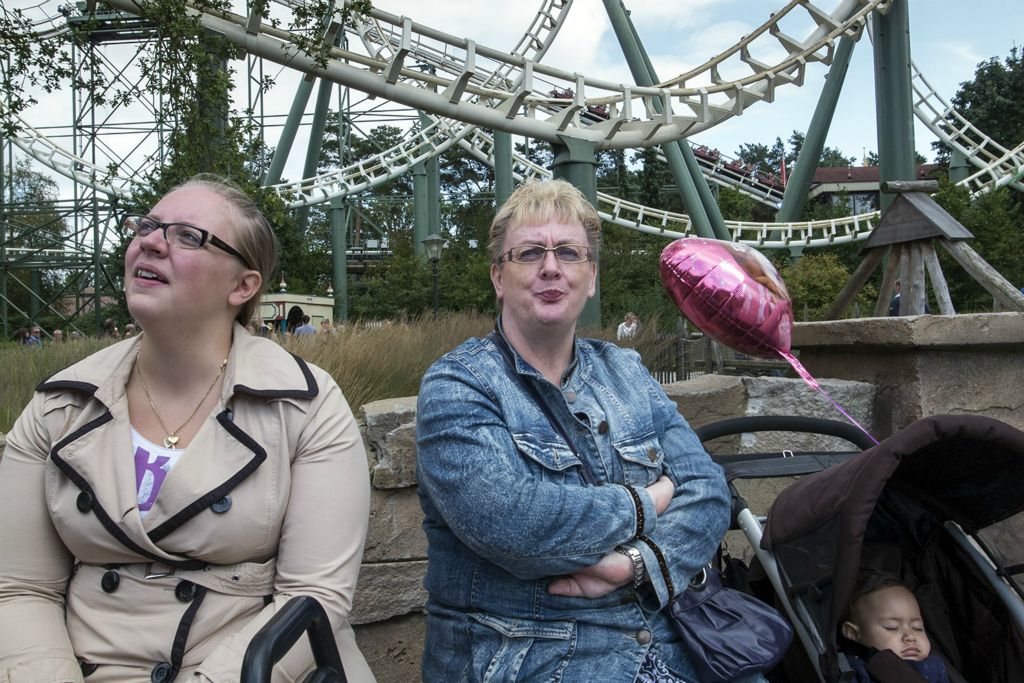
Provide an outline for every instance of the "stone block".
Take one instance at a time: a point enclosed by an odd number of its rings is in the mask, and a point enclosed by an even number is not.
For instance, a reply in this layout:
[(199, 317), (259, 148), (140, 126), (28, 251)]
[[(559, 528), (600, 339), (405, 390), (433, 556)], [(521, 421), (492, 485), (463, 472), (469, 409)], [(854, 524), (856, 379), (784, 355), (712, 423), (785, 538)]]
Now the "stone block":
[(427, 595), (423, 582), (427, 564), (426, 560), (364, 564), (361, 568), (353, 604), (351, 624), (364, 624), (382, 621), (397, 616), (419, 611), (425, 608)]
[(371, 482), (376, 489), (391, 489), (415, 486), (415, 418), (416, 396), (376, 401), (364, 405), (361, 410), (364, 440), (370, 460)]
[(795, 324), (793, 334), (793, 347), (799, 349), (802, 362), (816, 376), (865, 381), (876, 385), (875, 414), (877, 437), (886, 437), (922, 417), (943, 414), (978, 414), (999, 419), (1019, 429), (1024, 429), (1024, 393), (1019, 390), (1017, 378), (1024, 376), (1024, 313), (1009, 312), (941, 316), (927, 315), (921, 316), (863, 319)]
[[(693, 428), (722, 420), (740, 417), (745, 414), (746, 390), (741, 378), (732, 376), (718, 375), (705, 375), (695, 379), (663, 385), (666, 394), (676, 405), (679, 411)], [(720, 438), (706, 445), (710, 453), (736, 453), (739, 445), (739, 437)]]
[(415, 487), (395, 490), (372, 490), (368, 531), (363, 560), (365, 562), (385, 562), (415, 559), (425, 559), (427, 543), (422, 527), (423, 516)]
[(381, 683), (399, 682), (404, 683), (416, 683), (422, 680), (420, 668), (425, 639), (425, 616), (421, 613), (413, 613), (380, 622), (355, 626), (354, 630), (357, 644), (377, 680)]
[[(768, 378), (743, 378), (747, 396), (746, 416), (780, 415), (809, 417), (846, 422), (846, 420), (821, 393), (811, 388), (802, 379)], [(860, 450), (854, 445), (840, 438), (795, 432), (763, 432), (743, 435), (738, 453), (797, 451), (837, 451)], [(819, 384), (831, 397), (871, 433), (873, 427), (874, 386), (868, 383), (844, 380), (820, 379)]]

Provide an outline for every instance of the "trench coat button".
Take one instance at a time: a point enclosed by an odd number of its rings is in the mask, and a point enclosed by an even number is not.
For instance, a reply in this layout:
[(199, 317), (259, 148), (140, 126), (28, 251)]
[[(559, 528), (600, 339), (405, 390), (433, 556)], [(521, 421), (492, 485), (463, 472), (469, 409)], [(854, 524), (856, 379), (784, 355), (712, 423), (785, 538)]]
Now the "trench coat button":
[(78, 496), (76, 502), (77, 507), (81, 512), (86, 513), (90, 511), (93, 507), (95, 502), (94, 496), (88, 491), (82, 491)]
[(657, 460), (658, 455), (657, 450), (653, 448), (649, 448), (647, 455), (648, 455), (649, 460), (653, 462)]
[(150, 679), (152, 683), (167, 683), (171, 680), (172, 668), (170, 664), (166, 662), (161, 662), (152, 667)]
[(574, 403), (576, 400), (576, 391), (570, 390), (564, 393), (565, 400), (569, 403)]
[(637, 631), (635, 636), (636, 642), (641, 645), (646, 645), (651, 642), (652, 636), (650, 631), (646, 629), (641, 629)]
[(178, 600), (186, 603), (190, 602), (194, 599), (196, 591), (196, 585), (192, 582), (187, 580), (183, 580), (178, 583), (175, 589), (175, 595)]
[(232, 505), (231, 496), (227, 495), (211, 504), (211, 510), (215, 513), (222, 514), (228, 511)]
[(120, 580), (119, 573), (115, 570), (112, 569), (107, 571), (102, 575), (101, 582), (101, 587), (104, 592), (109, 593), (115, 593), (118, 589)]
[(609, 426), (607, 421), (603, 420), (598, 424), (598, 433), (602, 435), (606, 434), (609, 430)]

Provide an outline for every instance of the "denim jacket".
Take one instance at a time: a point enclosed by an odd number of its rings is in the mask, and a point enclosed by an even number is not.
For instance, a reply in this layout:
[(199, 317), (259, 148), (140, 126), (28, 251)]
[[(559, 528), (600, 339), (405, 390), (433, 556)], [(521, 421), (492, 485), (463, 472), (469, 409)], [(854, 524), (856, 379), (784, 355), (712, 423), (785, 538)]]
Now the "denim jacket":
[[(681, 678), (692, 680), (691, 668), (666, 617), (659, 611), (714, 554), (728, 525), (729, 499), (723, 472), (706, 454), (696, 436), (634, 352), (599, 340), (576, 339), (574, 360), (558, 389), (513, 352), (516, 373), (491, 339), (470, 339), (435, 363), (423, 378), (417, 408), (418, 483), (429, 547), (425, 585), (429, 593), (426, 647), (423, 662), (424, 681), (632, 681), (650, 647)], [(546, 590), (551, 579), (588, 567), (621, 544), (640, 549), (650, 580), (636, 592), (630, 584), (597, 599), (554, 596)], [(665, 473), (677, 485), (671, 506), (658, 517), (645, 489)], [(582, 465), (522, 383), (532, 383), (575, 446), (597, 485), (588, 484)], [(637, 508), (627, 486), (637, 493), (644, 509), (643, 541), (637, 540)]]

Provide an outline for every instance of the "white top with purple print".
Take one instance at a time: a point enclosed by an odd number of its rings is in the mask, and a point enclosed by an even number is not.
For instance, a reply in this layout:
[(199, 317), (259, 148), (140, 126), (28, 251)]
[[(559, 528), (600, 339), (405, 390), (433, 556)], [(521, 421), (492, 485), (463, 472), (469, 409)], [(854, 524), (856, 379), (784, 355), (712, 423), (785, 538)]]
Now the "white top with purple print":
[(181, 456), (183, 450), (165, 448), (146, 439), (132, 427), (137, 493), (137, 498), (140, 515), (144, 518), (151, 508), (168, 473)]

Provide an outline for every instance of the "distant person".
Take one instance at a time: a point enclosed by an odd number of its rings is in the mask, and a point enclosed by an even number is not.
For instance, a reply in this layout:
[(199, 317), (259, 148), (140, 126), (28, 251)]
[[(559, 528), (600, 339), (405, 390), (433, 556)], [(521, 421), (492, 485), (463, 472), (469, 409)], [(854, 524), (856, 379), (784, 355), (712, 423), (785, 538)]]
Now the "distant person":
[(124, 335), (125, 338), (129, 338), (135, 336), (136, 332), (136, 326), (131, 323), (125, 324)]
[(307, 315), (303, 315), (301, 319), (301, 324), (294, 330), (293, 334), (297, 336), (313, 335), (317, 332), (310, 322), (310, 317)]
[(24, 344), (28, 346), (41, 347), (42, 345), (42, 330), (37, 326), (32, 326), (27, 337), (26, 336)]
[(119, 337), (119, 332), (115, 320), (112, 318), (107, 318), (102, 323), (101, 331), (99, 337), (102, 338), (113, 338), (115, 339)]
[(284, 332), (288, 334), (294, 334), (297, 328), (301, 326), (304, 313), (303, 309), (296, 305), (289, 308), (286, 318)]
[[(896, 280), (894, 287), (895, 293), (891, 300), (888, 315), (891, 316), (899, 316), (900, 314), (901, 297), (900, 290), (900, 280)], [(925, 301), (924, 314), (929, 314), (930, 312), (927, 301)]]
[(29, 336), (29, 330), (26, 328), (19, 328), (15, 333), (14, 337), (14, 341), (18, 344), (25, 345)]
[(64, 341), (64, 337), (63, 333), (61, 329), (58, 328), (53, 330), (52, 334), (52, 338), (55, 343), (59, 343)]
[(331, 324), (331, 321), (325, 319), (321, 321), (321, 325), (320, 334), (327, 334), (336, 335), (338, 330)]
[(925, 630), (920, 608), (914, 595), (904, 584), (894, 577), (878, 574), (870, 574), (858, 584), (850, 604), (848, 619), (841, 626), (842, 635), (855, 645), (848, 654), (851, 665), (855, 672), (855, 683), (873, 683), (877, 680), (868, 673), (868, 661), (879, 653), (889, 650), (930, 683), (950, 683), (942, 658), (931, 652), (930, 641)]
[(72, 330), (70, 333), (70, 337), (71, 341), (77, 341), (82, 340), (83, 336), (81, 332), (77, 330)]
[(616, 335), (618, 341), (623, 341), (631, 339), (635, 337), (638, 331), (638, 320), (637, 315), (631, 311), (626, 313), (623, 321), (618, 326)]

